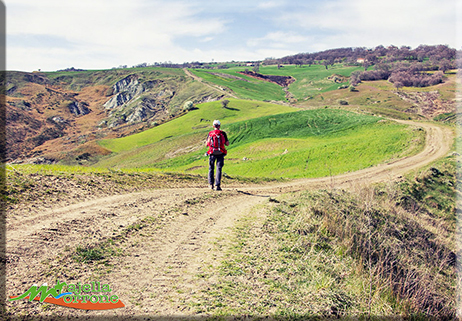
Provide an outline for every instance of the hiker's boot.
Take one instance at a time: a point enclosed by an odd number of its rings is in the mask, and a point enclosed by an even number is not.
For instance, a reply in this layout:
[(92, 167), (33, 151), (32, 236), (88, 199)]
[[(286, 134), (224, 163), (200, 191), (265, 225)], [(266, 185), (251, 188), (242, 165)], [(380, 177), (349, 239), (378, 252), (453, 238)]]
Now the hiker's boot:
[(218, 191), (222, 191), (221, 187), (218, 185), (216, 187), (217, 192)]
[(209, 185), (209, 187), (212, 191), (214, 189), (214, 185)]

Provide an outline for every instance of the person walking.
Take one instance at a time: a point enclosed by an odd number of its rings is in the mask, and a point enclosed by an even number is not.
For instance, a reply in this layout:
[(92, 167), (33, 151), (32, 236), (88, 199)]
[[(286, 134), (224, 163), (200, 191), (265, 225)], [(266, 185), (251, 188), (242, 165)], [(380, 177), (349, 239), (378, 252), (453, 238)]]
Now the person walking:
[[(208, 181), (209, 185), (212, 190), (214, 189), (214, 182), (217, 191), (221, 191), (222, 168), (224, 165), (224, 157), (227, 153), (225, 146), (229, 146), (229, 141), (226, 133), (220, 130), (221, 124), (219, 120), (214, 120), (213, 123), (214, 130), (210, 131), (206, 140), (206, 144), (209, 148), (207, 152), (209, 156), (209, 164)], [(216, 175), (214, 178), (215, 161), (216, 163)]]

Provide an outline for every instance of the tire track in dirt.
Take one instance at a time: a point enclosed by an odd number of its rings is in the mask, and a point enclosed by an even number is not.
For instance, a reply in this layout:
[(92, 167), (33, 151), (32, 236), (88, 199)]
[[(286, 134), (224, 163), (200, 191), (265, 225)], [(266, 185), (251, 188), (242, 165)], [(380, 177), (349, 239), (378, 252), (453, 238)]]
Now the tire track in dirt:
[[(197, 282), (196, 275), (201, 271), (204, 255), (210, 247), (211, 242), (234, 225), (239, 218), (246, 216), (252, 207), (264, 201), (265, 198), (238, 194), (234, 192), (228, 195), (225, 202), (208, 201), (195, 208), (191, 208), (187, 216), (178, 216), (174, 222), (164, 229), (158, 230), (155, 236), (148, 241), (142, 242), (130, 255), (140, 258), (138, 262), (120, 262), (122, 269), (127, 268), (125, 272), (112, 274), (111, 278), (127, 280), (134, 271), (142, 271), (143, 278), (131, 278), (131, 282), (118, 283), (120, 293), (133, 297), (132, 301), (127, 303), (124, 313), (133, 314), (153, 314), (167, 316), (185, 312), (190, 308), (186, 305), (179, 304), (182, 300), (189, 301), (191, 293), (196, 293), (199, 289), (195, 288)], [(133, 291), (134, 288), (139, 289), (134, 295)], [(188, 286), (192, 288), (183, 293)], [(149, 266), (144, 265), (149, 261)]]
[[(291, 182), (233, 189), (226, 189), (221, 193), (199, 188), (162, 189), (107, 197), (52, 210), (30, 217), (21, 217), (7, 225), (7, 295), (16, 295), (24, 292), (34, 283), (47, 282), (53, 285), (56, 278), (72, 282), (85, 282), (95, 280), (110, 284), (113, 290), (126, 305), (123, 309), (104, 311), (82, 311), (53, 306), (48, 312), (40, 311), (40, 304), (25, 302), (7, 303), (11, 311), (25, 309), (32, 314), (84, 315), (90, 317), (98, 315), (116, 316), (193, 314), (187, 305), (199, 285), (196, 274), (200, 273), (210, 243), (221, 235), (226, 236), (227, 229), (233, 227), (237, 220), (247, 216), (257, 204), (263, 204), (276, 195), (287, 192), (315, 188), (347, 188), (352, 184), (366, 184), (393, 179), (409, 171), (422, 167), (447, 154), (452, 144), (453, 134), (450, 129), (427, 123), (403, 122), (407, 124), (423, 128), (427, 133), (424, 151), (416, 155), (359, 171), (329, 178), (295, 180)], [(85, 264), (76, 262), (73, 258), (77, 246), (94, 246), (112, 238), (123, 250), (124, 255), (107, 257), (104, 264), (91, 263)], [(127, 233), (130, 224), (141, 224), (142, 228)]]

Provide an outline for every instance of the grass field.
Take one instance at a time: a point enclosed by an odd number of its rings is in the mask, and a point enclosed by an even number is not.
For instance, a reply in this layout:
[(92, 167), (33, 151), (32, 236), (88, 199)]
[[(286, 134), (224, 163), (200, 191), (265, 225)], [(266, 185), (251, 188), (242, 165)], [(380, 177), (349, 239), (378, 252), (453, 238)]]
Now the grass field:
[[(317, 65), (298, 67), (291, 65), (285, 66), (279, 69), (275, 66), (269, 66), (261, 67), (259, 72), (262, 74), (270, 75), (291, 76), (297, 80), (289, 86), (289, 90), (298, 101), (311, 98), (321, 93), (336, 90), (342, 85), (348, 85), (348, 78), (352, 72), (363, 69), (364, 68), (353, 66), (355, 67), (345, 66), (336, 63), (334, 66), (327, 69), (323, 66)], [(336, 75), (346, 77), (344, 78), (338, 77), (338, 82), (327, 78)]]
[(227, 108), (222, 108), (221, 102), (217, 101), (199, 105), (197, 110), (193, 110), (186, 115), (168, 122), (159, 126), (145, 131), (141, 133), (118, 139), (99, 141), (100, 145), (114, 152), (119, 152), (124, 151), (154, 143), (169, 138), (192, 133), (200, 131), (204, 132), (211, 128), (213, 120), (219, 118), (222, 122), (224, 131), (228, 124), (234, 122), (263, 116), (289, 112), (298, 110), (297, 108), (261, 102), (256, 102), (230, 99)]
[(200, 70), (198, 69), (191, 70), (196, 76), (200, 77), (206, 81), (213, 83), (222, 87), (226, 87), (230, 89), (241, 98), (246, 99), (250, 99), (264, 101), (286, 101), (285, 94), (281, 86), (268, 82), (255, 79), (238, 73), (238, 71), (243, 71), (247, 68), (241, 67), (233, 68), (215, 71)]
[[(232, 123), (223, 128), (228, 134), (231, 143), (224, 170), (230, 176), (279, 178), (322, 177), (362, 169), (393, 158), (402, 157), (419, 151), (424, 142), (424, 133), (390, 121), (385, 121), (378, 117), (362, 115), (341, 110), (320, 109), (271, 115)], [(99, 162), (98, 166), (154, 168), (164, 171), (195, 173), (205, 175), (208, 168), (207, 158), (203, 156), (207, 149), (204, 145), (205, 136), (210, 128), (186, 131), (180, 136), (168, 132), (179, 128), (159, 128), (158, 133), (163, 139), (158, 138), (150, 144), (145, 144), (139, 148), (128, 149), (129, 146), (136, 146), (136, 142), (123, 142), (126, 150)]]
[[(340, 64), (334, 66), (327, 69), (323, 66), (317, 65), (298, 67), (291, 65), (285, 66), (279, 69), (275, 66), (260, 66), (259, 73), (267, 75), (288, 76), (294, 77), (297, 80), (289, 86), (289, 91), (296, 99), (300, 101), (311, 98), (321, 93), (337, 90), (339, 86), (348, 84), (348, 78), (353, 71), (360, 70), (362, 67), (346, 67)], [(238, 73), (238, 71), (244, 71), (247, 67), (236, 67), (217, 71), (192, 70), (193, 73), (207, 81), (233, 90), (239, 97), (258, 100), (269, 100), (286, 101), (285, 93), (281, 87), (275, 84), (254, 79)], [(333, 75), (342, 76), (345, 78), (337, 77), (338, 82), (327, 78)]]

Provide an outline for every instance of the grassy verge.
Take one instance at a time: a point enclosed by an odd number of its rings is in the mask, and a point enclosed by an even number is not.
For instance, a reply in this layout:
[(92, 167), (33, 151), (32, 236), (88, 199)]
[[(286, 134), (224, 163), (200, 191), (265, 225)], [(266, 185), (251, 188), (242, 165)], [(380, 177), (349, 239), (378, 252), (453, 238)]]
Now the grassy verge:
[(146, 171), (132, 170), (115, 171), (106, 169), (77, 166), (45, 165), (17, 165), (13, 166), (7, 165), (6, 170), (6, 186), (2, 196), (9, 209), (20, 208), (26, 204), (35, 204), (39, 206), (49, 203), (59, 202), (72, 203), (88, 199), (110, 195), (133, 192), (153, 188), (163, 188), (183, 186), (200, 186), (205, 183), (205, 178), (195, 175), (189, 175), (162, 173), (162, 174), (147, 170)]
[[(7, 165), (4, 173), (6, 174), (5, 187), (1, 196), (9, 210), (21, 209), (28, 205), (32, 205), (36, 210), (40, 207), (52, 204), (56, 207), (56, 202), (61, 202), (66, 205), (91, 199), (112, 195), (135, 192), (150, 189), (166, 188), (195, 187), (201, 188), (207, 186), (207, 180), (205, 176), (192, 174), (170, 173), (160, 173), (156, 170), (146, 169), (131, 169), (113, 170), (105, 168), (57, 165)], [(243, 184), (261, 183), (275, 180), (265, 178), (223, 177), (223, 184), (227, 186), (239, 186)]]

